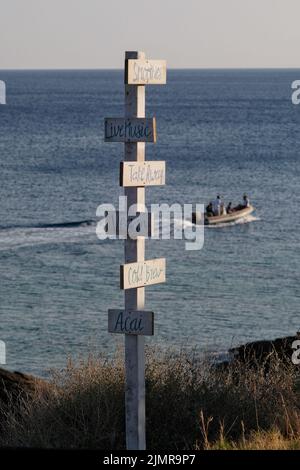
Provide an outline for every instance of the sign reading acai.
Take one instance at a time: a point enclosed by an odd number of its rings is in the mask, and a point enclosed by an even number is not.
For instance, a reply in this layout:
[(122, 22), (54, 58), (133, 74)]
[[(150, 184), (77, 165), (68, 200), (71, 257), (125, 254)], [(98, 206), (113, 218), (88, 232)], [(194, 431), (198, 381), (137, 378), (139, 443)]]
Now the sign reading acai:
[(154, 315), (152, 311), (132, 311), (109, 309), (108, 312), (108, 331), (111, 333), (118, 333), (140, 335), (154, 335)]

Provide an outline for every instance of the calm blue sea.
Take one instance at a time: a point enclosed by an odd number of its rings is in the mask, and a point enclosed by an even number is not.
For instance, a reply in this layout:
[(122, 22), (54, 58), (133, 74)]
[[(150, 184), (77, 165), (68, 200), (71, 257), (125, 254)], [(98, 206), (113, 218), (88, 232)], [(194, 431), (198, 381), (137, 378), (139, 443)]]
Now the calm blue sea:
[[(146, 243), (147, 257), (167, 257), (167, 283), (146, 289), (146, 307), (155, 311), (155, 336), (147, 341), (153, 345), (180, 347), (188, 345), (207, 351), (221, 351), (245, 341), (294, 334), (300, 327), (299, 300), (300, 295), (299, 268), (300, 193), (299, 189), (300, 125), (300, 107), (291, 104), (291, 81), (300, 78), (300, 70), (197, 70), (177, 71), (169, 71), (167, 86), (147, 87), (147, 115), (157, 117), (158, 144), (148, 144), (146, 150), (147, 159), (167, 160), (167, 186), (147, 189), (147, 202), (206, 203), (219, 192), (229, 201), (238, 202), (245, 190), (257, 209), (254, 217), (241, 224), (206, 230), (204, 248), (200, 251), (185, 251), (183, 241), (150, 241)], [(118, 71), (0, 71), (0, 79), (6, 81), (7, 105), (0, 107), (0, 339), (6, 342), (8, 368), (44, 375), (49, 368), (64, 366), (67, 355), (85, 356), (92, 350), (111, 352), (124, 341), (121, 336), (107, 334), (107, 308), (123, 307), (123, 294), (119, 289), (119, 266), (123, 259), (123, 243), (119, 241), (99, 241), (95, 233), (96, 207), (103, 202), (118, 202), (119, 161), (123, 159), (123, 145), (103, 143), (103, 118), (123, 116), (123, 73)]]

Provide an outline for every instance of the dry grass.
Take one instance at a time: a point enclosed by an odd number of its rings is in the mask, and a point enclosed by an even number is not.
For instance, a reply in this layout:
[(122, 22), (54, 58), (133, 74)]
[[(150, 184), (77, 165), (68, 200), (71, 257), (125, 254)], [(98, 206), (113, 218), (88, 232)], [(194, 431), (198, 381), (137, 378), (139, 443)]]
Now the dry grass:
[(274, 429), (269, 431), (256, 431), (251, 433), (248, 439), (243, 438), (236, 442), (226, 440), (221, 434), (219, 439), (214, 443), (209, 445), (206, 449), (209, 450), (300, 450), (300, 438), (290, 437), (284, 437), (278, 429)]
[[(148, 449), (155, 450), (220, 449), (277, 449), (300, 448), (300, 405), (299, 370), (294, 366), (289, 366), (277, 360), (267, 370), (238, 364), (227, 369), (218, 369), (200, 361), (194, 352), (171, 353), (161, 353), (149, 351), (147, 355), (147, 375), (146, 379), (147, 395), (147, 437)], [(122, 356), (109, 360), (99, 357), (92, 357), (75, 365), (70, 361), (62, 372), (54, 372), (48, 387), (39, 389), (31, 400), (22, 400), (18, 409), (4, 410), (6, 418), (2, 425), (0, 437), (0, 446), (56, 448), (124, 449), (124, 373)]]

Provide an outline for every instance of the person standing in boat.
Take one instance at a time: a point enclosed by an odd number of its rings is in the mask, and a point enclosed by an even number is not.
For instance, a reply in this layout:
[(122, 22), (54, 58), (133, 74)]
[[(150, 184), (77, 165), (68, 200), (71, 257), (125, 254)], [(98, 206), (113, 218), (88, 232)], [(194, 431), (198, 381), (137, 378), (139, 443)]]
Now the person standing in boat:
[(232, 202), (229, 202), (226, 209), (227, 214), (228, 214), (232, 213)]
[(221, 213), (221, 204), (222, 206), (221, 196), (219, 195), (217, 195), (217, 198), (213, 201), (212, 206), (213, 210), (213, 214), (216, 216), (219, 216)]
[(242, 206), (245, 208), (251, 207), (250, 206), (250, 202), (248, 196), (245, 194), (244, 193)]
[(221, 203), (220, 214), (223, 215), (227, 215), (227, 212), (224, 202)]

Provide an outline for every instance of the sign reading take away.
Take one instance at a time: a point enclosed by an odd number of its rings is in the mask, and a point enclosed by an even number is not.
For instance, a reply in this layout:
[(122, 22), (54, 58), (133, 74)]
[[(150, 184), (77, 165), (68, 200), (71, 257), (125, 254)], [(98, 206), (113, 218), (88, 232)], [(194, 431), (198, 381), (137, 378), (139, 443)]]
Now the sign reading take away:
[(120, 186), (127, 187), (149, 186), (164, 185), (165, 183), (166, 166), (164, 161), (146, 161), (142, 162), (120, 162)]
[(120, 285), (121, 289), (128, 289), (146, 286), (165, 282), (166, 276), (166, 262), (165, 258), (160, 258), (141, 262), (131, 263), (125, 264), (120, 266)]
[(150, 336), (154, 334), (154, 313), (151, 311), (132, 311), (109, 309), (108, 312), (108, 332), (113, 333), (129, 334), (138, 335), (148, 335)]
[(152, 60), (132, 59), (128, 59), (125, 63), (125, 84), (132, 85), (160, 85), (166, 84), (166, 60)]
[(152, 118), (105, 118), (105, 142), (126, 142), (128, 143), (133, 142), (156, 142), (156, 121), (154, 117)]

